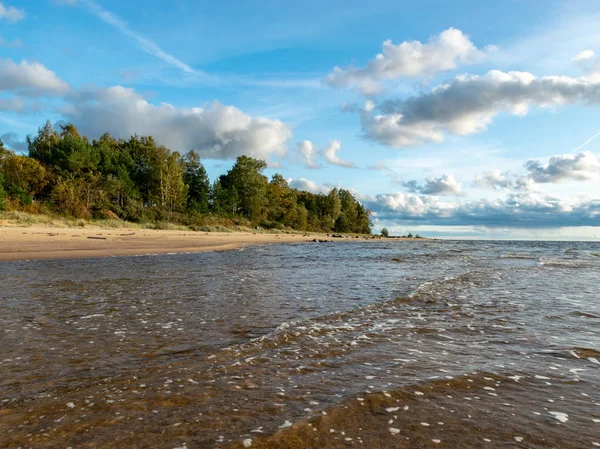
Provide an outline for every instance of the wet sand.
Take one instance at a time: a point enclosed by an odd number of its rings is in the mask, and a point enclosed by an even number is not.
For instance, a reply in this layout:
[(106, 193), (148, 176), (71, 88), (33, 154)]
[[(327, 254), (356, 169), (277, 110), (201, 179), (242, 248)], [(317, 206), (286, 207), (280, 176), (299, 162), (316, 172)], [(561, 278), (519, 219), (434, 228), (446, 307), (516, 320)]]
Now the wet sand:
[[(83, 258), (195, 252), (229, 250), (251, 245), (310, 242), (315, 238), (335, 241), (348, 240), (329, 238), (325, 235), (313, 234), (258, 233), (244, 232), (222, 233), (212, 233), (184, 231), (137, 229), (109, 229), (97, 227), (75, 228), (62, 228), (39, 226), (30, 227), (0, 227), (0, 261), (16, 260)], [(353, 238), (353, 240), (365, 240)]]

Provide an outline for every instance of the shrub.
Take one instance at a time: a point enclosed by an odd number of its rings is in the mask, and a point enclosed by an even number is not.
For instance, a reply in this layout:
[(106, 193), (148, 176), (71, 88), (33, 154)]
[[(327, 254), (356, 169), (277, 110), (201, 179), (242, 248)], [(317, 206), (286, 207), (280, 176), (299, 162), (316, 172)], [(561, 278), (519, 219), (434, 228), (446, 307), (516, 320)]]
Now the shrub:
[(0, 174), (0, 210), (5, 210), (5, 200), (6, 194), (4, 190), (4, 178), (2, 174)]

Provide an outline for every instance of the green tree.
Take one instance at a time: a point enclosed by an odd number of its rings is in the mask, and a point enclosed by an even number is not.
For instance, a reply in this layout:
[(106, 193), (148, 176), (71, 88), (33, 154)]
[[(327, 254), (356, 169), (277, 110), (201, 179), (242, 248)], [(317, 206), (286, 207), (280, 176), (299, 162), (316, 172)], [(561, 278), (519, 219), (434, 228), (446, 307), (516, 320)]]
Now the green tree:
[(48, 182), (46, 175), (46, 170), (42, 164), (36, 160), (22, 155), (17, 155), (12, 152), (7, 152), (0, 160), (0, 171), (4, 176), (4, 183), (9, 193), (15, 191), (20, 191), (33, 198), (42, 191)]
[(220, 215), (235, 215), (238, 211), (239, 203), (240, 201), (239, 196), (235, 187), (230, 185), (226, 175), (221, 175), (213, 184), (211, 191), (211, 205), (213, 213)]
[(239, 202), (237, 205), (236, 212), (254, 221), (258, 221), (267, 202), (267, 188), (268, 182), (266, 177), (261, 173), (267, 166), (265, 161), (256, 159), (246, 156), (239, 156), (234, 165), (226, 174), (220, 178), (221, 186), (225, 189), (235, 193), (239, 198)]
[(81, 136), (75, 126), (71, 124), (61, 125), (60, 141), (55, 146), (53, 157), (55, 158), (53, 165), (63, 171), (78, 175), (85, 173), (90, 173), (97, 170), (100, 159), (100, 155), (96, 148), (91, 144), (87, 138)]
[(184, 182), (184, 164), (181, 157), (177, 152), (171, 153), (165, 148), (161, 146), (159, 154), (162, 158), (158, 161), (159, 169), (159, 196), (161, 206), (171, 214), (175, 211), (181, 210), (187, 194), (187, 187)]
[(191, 150), (184, 157), (184, 164), (185, 168), (183, 178), (187, 188), (187, 210), (204, 214), (209, 213), (209, 206), (210, 184), (206, 171), (197, 153)]
[(53, 160), (53, 154), (54, 148), (60, 139), (59, 134), (54, 129), (49, 119), (44, 126), (38, 129), (38, 133), (36, 137), (32, 139), (28, 135), (26, 140), (28, 145), (29, 156), (47, 165), (51, 165)]
[(4, 208), (5, 198), (18, 199), (22, 205), (29, 204), (36, 198), (50, 201), (55, 211), (77, 217), (106, 216), (107, 209), (126, 219), (134, 221), (160, 219), (166, 216), (187, 222), (181, 214), (217, 214), (235, 222), (236, 217), (243, 217), (253, 222), (275, 227), (285, 226), (303, 230), (353, 232), (370, 232), (369, 212), (348, 191), (334, 189), (326, 195), (300, 191), (289, 186), (284, 177), (276, 173), (269, 182), (264, 173), (266, 162), (246, 156), (239, 156), (232, 168), (210, 185), (206, 171), (197, 153), (191, 151), (183, 156), (159, 144), (150, 136), (132, 136), (127, 140), (117, 140), (106, 133), (92, 143), (71, 124), (60, 126), (58, 133), (48, 121), (34, 137), (27, 137), (29, 157), (18, 155), (6, 149), (0, 140), (0, 192)]
[(390, 237), (389, 236), (389, 233), (387, 229), (387, 228), (383, 227), (381, 231), (381, 235), (386, 238)]
[(299, 207), (294, 190), (289, 187), (288, 183), (283, 176), (279, 174), (274, 174), (268, 185), (267, 197), (266, 216), (267, 220), (273, 224), (279, 224), (284, 226), (300, 228), (298, 223), (304, 220), (298, 215), (303, 213)]
[(91, 215), (84, 201), (86, 194), (90, 191), (82, 180), (68, 175), (67, 177), (58, 179), (52, 191), (51, 199), (57, 210), (62, 213), (78, 218), (90, 219)]
[(70, 124), (60, 126), (61, 130), (60, 134), (55, 131), (49, 121), (44, 126), (38, 130), (38, 135), (32, 140), (29, 136), (27, 139), (30, 157), (34, 158), (55, 170), (60, 174), (72, 174), (77, 175), (83, 173), (89, 173), (96, 170), (101, 158), (96, 150), (90, 143), (86, 137), (82, 137), (74, 125)]

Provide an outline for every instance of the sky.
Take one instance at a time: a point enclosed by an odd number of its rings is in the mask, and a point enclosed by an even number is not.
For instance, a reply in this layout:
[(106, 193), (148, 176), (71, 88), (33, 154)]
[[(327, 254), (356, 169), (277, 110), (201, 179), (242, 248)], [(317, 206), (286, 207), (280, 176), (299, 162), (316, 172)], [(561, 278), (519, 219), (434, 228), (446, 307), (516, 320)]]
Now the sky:
[(53, 124), (72, 123), (91, 139), (107, 132), (118, 138), (149, 134), (176, 152), (198, 151), (212, 180), (228, 169), (242, 153), (268, 161), (267, 176), (281, 173), (293, 187), (324, 193), (335, 187), (348, 189), (371, 211), (375, 232), (385, 227), (394, 235), (412, 234), (445, 238), (600, 240), (600, 6), (596, 0), (408, 1), (274, 1), (129, 0), (0, 0), (0, 138), (14, 151), (27, 152), (25, 140), (49, 119)]

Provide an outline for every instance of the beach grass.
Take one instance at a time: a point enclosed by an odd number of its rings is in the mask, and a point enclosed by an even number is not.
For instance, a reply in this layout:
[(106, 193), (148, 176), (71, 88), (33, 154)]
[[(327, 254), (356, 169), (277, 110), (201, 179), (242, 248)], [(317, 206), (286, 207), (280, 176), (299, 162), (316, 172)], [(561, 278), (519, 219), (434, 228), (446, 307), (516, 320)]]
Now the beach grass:
[[(246, 232), (265, 234), (323, 235), (318, 233), (288, 229), (270, 229), (235, 223), (227, 220), (223, 220), (217, 217), (207, 217), (188, 224), (165, 221), (149, 221), (139, 223), (116, 219), (83, 219), (71, 218), (58, 215), (20, 211), (0, 211), (0, 227), (22, 227), (43, 226), (59, 228), (88, 228), (111, 229), (142, 229), (176, 231), (189, 231), (207, 233), (223, 233)], [(349, 237), (365, 237), (364, 235), (354, 234), (344, 234)]]

